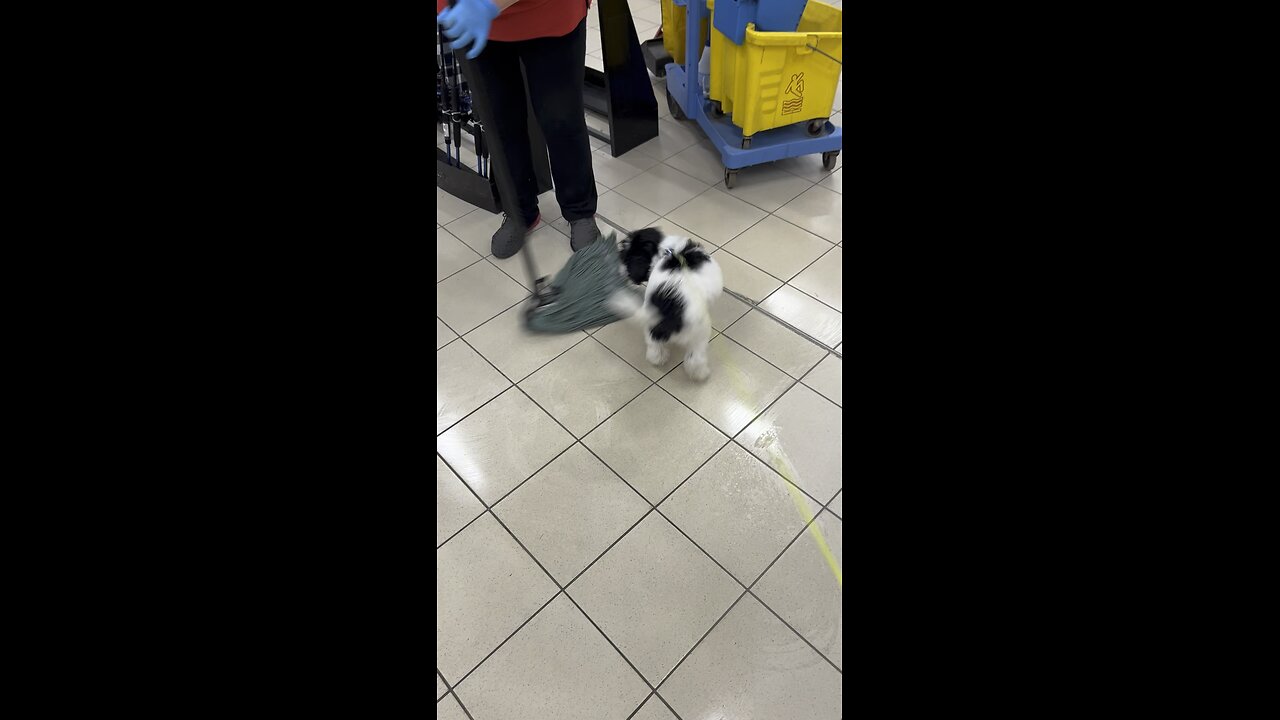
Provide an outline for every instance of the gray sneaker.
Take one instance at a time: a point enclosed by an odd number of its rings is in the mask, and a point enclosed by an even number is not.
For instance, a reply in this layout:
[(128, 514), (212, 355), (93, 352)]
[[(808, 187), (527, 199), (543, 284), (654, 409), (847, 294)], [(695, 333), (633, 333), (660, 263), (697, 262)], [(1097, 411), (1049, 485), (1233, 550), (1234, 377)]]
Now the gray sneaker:
[(504, 213), (502, 224), (492, 238), (491, 249), (494, 256), (500, 259), (504, 259), (514, 256), (523, 246), (526, 236), (537, 227), (540, 221), (540, 213), (522, 234), (517, 222)]
[(571, 234), (571, 249), (575, 252), (595, 242), (601, 236), (597, 225), (593, 218), (586, 218), (570, 222)]

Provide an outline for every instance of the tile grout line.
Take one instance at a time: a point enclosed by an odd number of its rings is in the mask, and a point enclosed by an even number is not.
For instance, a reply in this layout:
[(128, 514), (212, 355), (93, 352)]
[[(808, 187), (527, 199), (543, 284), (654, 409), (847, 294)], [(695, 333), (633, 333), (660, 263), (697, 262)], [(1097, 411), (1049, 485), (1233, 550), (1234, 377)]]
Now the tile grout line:
[[(745, 588), (748, 587), (736, 578), (736, 577), (720, 564), (718, 560), (711, 556), (705, 549), (700, 546), (690, 537), (678, 526), (662, 513), (658, 510), (657, 506), (652, 503), (641, 493), (624, 478), (614, 469), (610, 465), (597, 455), (596, 455), (594, 451), (579, 439), (572, 445), (564, 451), (559, 454), (562, 454), (569, 449), (573, 447), (573, 445), (582, 444), (583, 448), (587, 450), (587, 451), (607, 468), (612, 472), (625, 484), (633, 490), (636, 494), (640, 496), (643, 501), (650, 504), (651, 508), (650, 511), (648, 511), (635, 523), (629, 528), (618, 538), (598, 556), (588, 564), (587, 568), (580, 572), (576, 575), (564, 586), (560, 586), (559, 582), (546, 569), (537, 559), (519, 539), (501, 520), (493, 510), (493, 506), (486, 506), (486, 512), (493, 516), (499, 523), (516, 541), (525, 551), (534, 561), (552, 581), (555, 585), (559, 588), (560, 592), (565, 594), (575, 606), (592, 624), (610, 644), (628, 664), (641, 678), (644, 683), (650, 687), (653, 692), (652, 694), (657, 694), (656, 690), (656, 686), (652, 685), (644, 676), (625, 655), (608, 636), (595, 622), (576, 601), (572, 597), (567, 591), (567, 588), (571, 585), (583, 574), (606, 554), (619, 542), (629, 534), (635, 527), (639, 525), (641, 521), (645, 518), (651, 513), (656, 513), (669, 523), (673, 527), (679, 532), (683, 535), (710, 559), (727, 574), (733, 579)], [(674, 489), (663, 498), (663, 501), (673, 493), (690, 478), (698, 472), (704, 466), (720, 452), (725, 446), (726, 448), (731, 441), (732, 443), (732, 438), (729, 438), (724, 445), (722, 445), (720, 449), (708, 456), (708, 458), (696, 469), (687, 477)], [(514, 637), (515, 633), (511, 633), (513, 634), (505, 640), (497, 648), (478, 663), (477, 666), (467, 673), (459, 682), (460, 683), (464, 680), (473, 672), (481, 666), (494, 653), (504, 644), (512, 637)], [(495, 506), (507, 497), (522, 485), (527, 482), (539, 472), (546, 467), (545, 465), (528, 478), (521, 482), (518, 486), (498, 500), (494, 505)], [(635, 400), (635, 398), (632, 398), (620, 408), (599, 424), (591, 429), (593, 431), (609, 419), (615, 414)], [(539, 404), (532, 397), (525, 393), (526, 397), (529, 397), (530, 400), (545, 413), (551, 417), (551, 413), (544, 408)], [(659, 698), (677, 718), (680, 718), (679, 714), (669, 705), (665, 699), (658, 695)], [(651, 387), (656, 386), (658, 381), (652, 381), (649, 386), (645, 388), (646, 389), (639, 394), (642, 394), (647, 391)], [(543, 605), (538, 611), (534, 613), (534, 616), (544, 608), (551, 603), (548, 600), (548, 603)], [(532, 616), (530, 619), (525, 621), (516, 631), (517, 632), (527, 623), (532, 620)], [(558, 420), (552, 416), (552, 419), (556, 421), (564, 429), (569, 432)], [(672, 368), (672, 369), (663, 375), (663, 377), (670, 373), (675, 371), (676, 368)], [(668, 678), (674, 670), (674, 667), (673, 670), (667, 673)], [(523, 389), (516, 385), (515, 387), (523, 392)], [(554, 600), (560, 593), (556, 593), (558, 594), (551, 599)], [(612, 349), (605, 346), (607, 350), (608, 348), (612, 353)], [(668, 392), (669, 395), (670, 393), (663, 388), (664, 392)], [(714, 629), (715, 625), (714, 623), (711, 629)], [(740, 594), (739, 599), (740, 600), (742, 596)], [(483, 500), (481, 499), (482, 504), (484, 504)], [(715, 427), (713, 423), (711, 427)], [(676, 398), (677, 402), (680, 399)], [(462, 476), (459, 476), (460, 481)], [(747, 594), (744, 591), (743, 595)], [(599, 343), (603, 346), (605, 344)], [(702, 419), (706, 422), (705, 418)], [(590, 431), (586, 434), (589, 435)], [(472, 490), (472, 491), (474, 495), (474, 490)], [(481, 517), (484, 513), (481, 513)], [(636, 396), (638, 399), (639, 395)], [(506, 391), (504, 389), (504, 394)], [(555, 460), (553, 458), (552, 462)], [(548, 465), (551, 463), (549, 461)], [(733, 607), (731, 605), (730, 609)], [(711, 631), (709, 629), (708, 633)], [(621, 356), (618, 357), (621, 359)], [(572, 433), (569, 434), (572, 436)], [(718, 431), (720, 430), (716, 428)], [(716, 624), (718, 624), (718, 620)], [(775, 560), (776, 563), (776, 557)]]
[[(813, 367), (800, 378), (795, 378), (792, 383), (787, 389), (771, 402), (754, 418), (740, 431), (731, 438), (731, 442), (737, 445), (754, 457), (771, 470), (786, 482), (800, 490), (806, 496), (822, 507), (826, 507), (819, 498), (814, 496), (811, 492), (800, 486), (798, 482), (788, 478), (770, 464), (765, 462), (737, 439), (751, 424), (762, 417), (797, 385), (803, 384), (803, 377), (807, 377), (812, 372)], [(836, 405), (842, 411), (842, 406)], [(832, 401), (824, 397), (828, 402)]]
[[(790, 280), (782, 281), (782, 285), (769, 293), (764, 299), (756, 301), (757, 305), (763, 304), (767, 299), (777, 293), (783, 286), (789, 287), (843, 316), (843, 311), (836, 308), (793, 285)], [(792, 279), (801, 275), (833, 250), (841, 247), (833, 244), (798, 272)], [(777, 280), (778, 278), (728, 250), (723, 250), (741, 261)]]
[[(518, 544), (558, 588), (558, 593), (552, 599), (552, 601), (562, 593), (600, 634), (637, 675), (646, 686), (650, 687), (651, 690), (655, 690), (654, 686), (647, 679), (624, 653), (617, 646), (588, 614), (581, 607), (576, 601), (567, 591), (565, 586), (561, 586), (559, 582), (542, 564), (515, 534), (510, 529), (492, 509), (491, 507), (488, 511), (502, 527)], [(479, 668), (488, 659), (487, 655), (475, 668)], [(535, 617), (539, 613), (534, 613)], [(542, 608), (538, 609), (540, 613)], [(543, 608), (547, 607), (544, 604)], [(514, 632), (511, 637), (514, 637)], [(496, 652), (498, 648), (493, 651)], [(474, 668), (471, 672), (474, 672)]]
[[(815, 521), (820, 514), (822, 509), (825, 509), (825, 505), (820, 501), (815, 498), (802, 488), (798, 485), (788, 480), (783, 476), (775, 469), (769, 466), (762, 461), (752, 453), (744, 447), (744, 451), (748, 452), (753, 458), (765, 465), (775, 472), (781, 479), (799, 490), (807, 497), (812, 500), (820, 506), (820, 509), (818, 513), (815, 513), (814, 517), (804, 524), (800, 531), (796, 535), (770, 563), (766, 567), (752, 582), (750, 586), (744, 583), (736, 577), (737, 576), (730, 572), (713, 556), (704, 548), (699, 544), (681, 528), (668, 517), (655, 505), (654, 510), (656, 512), (665, 519), (692, 543), (697, 547), (709, 558), (727, 574), (737, 582), (744, 587), (747, 592), (750, 592), (751, 587), (762, 578), (767, 571), (778, 561), (785, 552), (788, 547), (806, 531), (811, 523)], [(784, 620), (781, 617), (781, 616), (777, 613), (762, 600), (752, 592), (753, 599), (754, 598), (763, 605), (783, 623), (787, 627), (792, 630), (792, 632), (801, 637), (801, 639), (818, 653), (825, 660), (834, 667), (835, 667), (834, 663), (816, 648), (808, 639), (803, 637), (797, 630)], [(789, 392), (792, 387), (796, 384), (800, 382), (799, 380), (795, 380), (786, 392)], [(776, 399), (760, 414), (763, 414), (763, 412), (767, 412), (768, 408), (778, 401)], [(711, 456), (713, 457), (723, 451), (723, 447)], [(736, 443), (732, 438), (729, 442), (734, 443), (739, 445), (739, 447), (743, 447), (740, 443)], [(834, 500), (835, 496), (839, 494), (840, 491), (837, 491), (836, 495), (833, 495), (832, 500)], [(786, 394), (785, 392), (781, 395), (779, 395), (779, 399)], [(676, 491), (674, 490), (666, 497), (668, 497)], [(837, 667), (837, 671), (842, 673), (842, 671)], [(682, 482), (681, 485), (689, 479), (686, 477), (686, 481)], [(674, 668), (671, 672), (674, 673)], [(748, 426), (751, 425), (749, 421)], [(662, 501), (665, 502), (666, 498)], [(680, 398), (675, 398), (678, 400)], [(726, 447), (728, 444), (726, 442)], [(709, 457), (708, 461), (711, 459)], [(668, 677), (671, 675), (669, 673)], [(659, 682), (659, 687), (661, 684)], [(704, 465), (706, 464), (704, 461)], [(694, 474), (696, 474), (696, 470)]]
[(452, 696), (469, 720), (475, 720), (460, 698), (456, 693), (454, 689), (444, 677), (441, 671), (437, 667), (437, 675), (446, 686), (447, 690), (446, 694), (437, 700), (437, 704), (445, 698)]
[[(663, 502), (673, 494), (691, 478), (703, 466), (721, 452), (731, 443), (736, 444), (745, 451), (762, 464), (766, 466), (776, 474), (784, 481), (800, 490), (804, 495), (820, 505), (821, 507), (822, 502), (813, 496), (806, 490), (794, 482), (789, 480), (778, 471), (762, 461), (762, 460), (739, 442), (736, 439), (736, 433), (734, 436), (730, 436), (709, 420), (703, 416), (666, 388), (658, 385), (659, 381), (676, 370), (682, 363), (680, 363), (665, 373), (662, 377), (657, 380), (651, 381), (650, 385), (649, 385), (637, 395), (629, 400), (603, 420), (595, 426), (589, 431), (583, 435), (584, 439), (623, 409), (628, 406), (652, 387), (657, 386), (659, 387), (671, 397), (688, 409), (705, 422), (709, 424), (723, 435), (728, 438), (728, 441), (713, 453), (692, 473), (668, 493), (660, 500), (658, 504)], [(517, 383), (513, 383), (512, 387), (515, 387), (540, 409), (554, 421), (571, 436), (575, 438), (575, 442), (563, 450), (527, 478), (523, 480), (500, 498), (493, 504), (495, 506), (504, 500), (553, 462), (566, 452), (571, 449), (574, 445), (581, 444), (590, 454), (607, 467), (607, 468), (621, 479), (646, 502), (649, 502), (645, 496), (637, 490), (628, 482), (620, 474), (601, 458), (588, 446), (584, 443), (582, 443), (580, 438), (578, 438), (561, 423), (552, 413), (542, 406), (522, 388), (521, 389)], [(793, 389), (794, 389), (795, 385), (801, 383), (802, 379), (808, 375), (814, 369), (812, 368), (799, 378), (793, 378), (787, 373), (779, 368), (774, 367), (785, 374), (788, 378), (792, 380), (791, 384), (759, 413), (752, 417), (743, 428), (742, 430), (739, 430), (737, 434), (739, 434), (767, 412), (774, 405), (784, 396)], [(467, 344), (464, 339), (464, 344), (465, 344), (484, 359), (487, 362), (492, 366), (492, 363), (468, 343)], [(611, 352), (613, 352), (613, 350), (599, 340), (596, 340), (599, 344)], [(726, 330), (734, 324), (735, 324), (743, 318), (740, 317), (728, 326), (727, 325)], [(754, 355), (755, 353), (741, 344), (733, 341)], [(500, 396), (508, 391), (510, 387), (504, 388), (502, 392), (497, 395)], [(459, 533), (454, 533), (450, 538), (445, 541), (446, 543)], [(627, 361), (615, 352), (613, 353), (625, 362)], [(674, 525), (676, 524), (664, 515), (662, 516)], [(450, 467), (451, 471), (453, 470), (452, 466), (445, 460), (446, 465)], [(498, 396), (496, 396), (485, 403), (486, 405)], [(652, 507), (656, 510), (658, 506), (651, 503)], [(455, 470), (455, 475), (461, 480), (461, 475), (458, 475)], [(479, 517), (478, 515), (477, 518), (473, 518), (468, 524), (468, 525)], [(579, 341), (579, 343), (575, 343), (574, 348), (583, 341)], [(759, 359), (767, 363), (769, 362), (763, 358)], [(704, 550), (702, 551), (710, 557), (710, 554)], [(592, 339), (596, 339), (592, 336), (587, 336)], [(481, 499), (482, 505), (485, 502)], [(463, 339), (460, 335), (458, 339)], [(493, 366), (495, 370), (497, 370), (496, 366)], [(472, 490), (473, 494), (476, 494), (474, 490)], [(442, 455), (440, 459), (444, 460)], [(546, 363), (548, 364), (555, 359)], [(722, 332), (718, 334), (726, 334)], [(501, 370), (497, 371), (501, 374)], [(485, 505), (487, 509), (489, 506)], [(560, 355), (563, 355), (563, 351)], [(467, 489), (470, 489), (469, 485)], [(727, 569), (724, 571), (728, 572)], [(477, 498), (479, 497), (477, 493)], [(576, 575), (574, 579), (576, 580)], [(558, 355), (556, 359), (558, 359)], [(816, 368), (815, 364), (814, 368)], [(464, 484), (466, 484), (464, 480)], [(691, 542), (692, 538), (690, 538)], [(722, 569), (724, 569), (722, 565)], [(732, 573), (730, 573), (731, 577)]]
[[(833, 250), (838, 249), (842, 249), (841, 245), (832, 244), (824, 250), (812, 261), (806, 265), (799, 271), (789, 279), (782, 279), (733, 252), (733, 251), (722, 246), (716, 250), (721, 251), (729, 254), (745, 264), (767, 275), (771, 278), (782, 283), (782, 285), (789, 286), (807, 296), (839, 313), (843, 314), (842, 310), (838, 309), (806, 292), (802, 289), (792, 284), (792, 281), (801, 275)], [(778, 290), (776, 289), (768, 294), (766, 298), (774, 293)], [(741, 238), (741, 234), (733, 239)], [(757, 304), (764, 302), (764, 300), (760, 300)]]
[[(595, 453), (590, 447), (587, 446), (581, 439), (577, 439), (572, 432), (568, 431), (568, 428), (563, 425), (560, 421), (544, 408), (540, 404), (525, 392), (524, 389), (519, 387), (518, 383), (513, 382), (512, 385), (522, 392), (523, 394), (530, 399), (537, 407), (554, 420), (558, 425), (560, 425), (571, 437), (575, 437), (575, 442), (556, 456), (556, 458), (554, 458), (541, 468), (539, 469), (506, 494), (504, 494), (503, 497), (493, 504), (496, 505), (506, 499), (512, 493), (553, 461), (565, 452), (573, 447), (573, 445), (582, 444), (585, 449), (592, 454), (592, 456), (594, 457), (603, 464), (621, 480), (631, 488), (633, 492), (636, 492), (646, 503), (649, 503), (651, 507), (651, 510), (647, 512), (620, 536), (587, 566), (587, 568), (580, 572), (571, 579), (568, 584), (562, 588), (556, 580), (519, 539), (501, 520), (493, 511), (491, 506), (487, 506), (481, 498), (475, 493), (474, 489), (470, 488), (470, 486), (463, 480), (464, 485), (472, 492), (480, 501), (482, 505), (485, 505), (486, 511), (494, 517), (502, 527), (515, 539), (522, 549), (527, 553), (560, 590), (560, 592), (564, 592), (567, 597), (574, 603), (575, 606), (589, 621), (605, 637), (606, 641), (621, 655), (628, 664), (641, 678), (643, 682), (650, 686), (652, 689), (651, 695), (646, 697), (641, 703), (641, 707), (647, 702), (650, 696), (657, 695), (661, 701), (664, 703), (673, 714), (676, 714), (676, 717), (680, 716), (675, 712), (674, 708), (671, 708), (670, 704), (657, 692), (657, 686), (650, 685), (648, 681), (643, 675), (642, 673), (639, 673), (638, 669), (631, 662), (595, 622), (577, 603), (567, 592), (565, 589), (579, 578), (584, 572), (605, 556), (613, 547), (630, 533), (638, 524), (643, 521), (649, 514), (649, 512), (657, 512), (661, 517), (674, 527), (727, 574), (746, 589), (722, 616), (713, 625), (674, 668), (666, 674), (662, 682), (659, 683), (659, 686), (674, 674), (676, 668), (683, 663), (684, 659), (686, 659), (701, 642), (704, 639), (717, 627), (720, 622), (737, 603), (741, 600), (741, 598), (748, 594), (749, 592), (755, 600), (765, 606), (776, 618), (795, 633), (807, 644), (834, 667), (834, 664), (826, 656), (816, 649), (809, 641), (798, 633), (797, 631), (782, 619), (774, 610), (761, 600), (760, 598), (753, 593), (750, 593), (750, 586), (745, 585), (731, 573), (703, 548), (669, 518), (657, 508), (657, 505), (649, 502), (645, 496), (633, 487), (631, 484), (624, 479), (619, 473)], [(711, 453), (706, 460), (677, 486), (660, 500), (658, 504), (664, 502), (682, 486), (694, 475), (696, 475), (698, 471), (700, 471), (703, 466), (721, 452), (728, 444), (735, 441), (734, 437), (729, 436), (721, 430), (714, 423), (712, 423), (698, 413), (678, 398), (676, 397), (670, 391), (663, 387), (661, 389), (678, 402), (679, 402), (696, 415), (698, 417), (713, 427), (723, 435), (728, 437), (728, 441), (713, 453)], [(626, 407), (629, 406), (631, 402), (634, 402), (641, 395), (648, 391), (649, 388), (659, 384), (658, 383), (668, 375), (675, 371), (681, 363), (680, 363), (666, 372), (659, 379), (650, 381), (649, 385), (644, 388), (640, 393), (623, 404), (619, 409), (610, 414), (611, 415), (600, 422), (582, 436), (584, 439), (619, 412)], [(477, 666), (467, 673), (463, 678), (464, 681), (473, 672), (481, 666), (490, 657), (499, 649), (512, 637), (538, 614), (539, 612), (552, 602), (561, 593), (558, 593), (549, 600), (535, 612), (534, 614), (517, 628), (509, 637), (499, 644), (498, 648), (496, 648), (476, 665)], [(767, 566), (764, 571), (754, 580), (752, 582), (752, 586), (759, 581), (785, 553), (787, 549), (789, 549), (792, 544), (794, 544), (795, 541), (808, 527), (808, 523), (802, 528), (787, 546), (783, 548), (782, 552)], [(811, 368), (799, 379), (794, 379), (785, 391), (776, 398), (759, 414), (752, 418), (747, 424), (748, 427), (753, 422), (763, 413), (768, 411), (768, 408), (770, 407), (783, 397), (788, 392), (793, 389), (797, 383), (800, 383), (804, 376), (807, 376), (813, 369)], [(481, 353), (464, 340), (464, 344), (465, 344), (484, 359), (489, 364), (494, 367), (504, 378), (506, 375), (496, 368), (493, 364)], [(558, 359), (562, 355), (583, 342), (581, 340), (538, 368), (539, 370), (551, 362), (554, 362), (555, 359)], [(631, 363), (622, 358), (618, 353), (597, 339), (598, 344), (599, 343), (629, 366), (631, 366)], [(731, 340), (748, 351), (750, 353), (759, 357), (755, 352), (735, 340), (732, 337)], [(746, 316), (747, 313), (745, 313), (727, 326), (726, 331), (730, 327)], [(447, 461), (444, 461), (447, 467), (457, 475), (460, 480), (462, 480), (461, 476), (454, 471), (453, 467)], [(474, 518), (468, 524), (473, 523), (477, 519), (486, 513), (481, 513)], [(759, 358), (771, 366), (776, 368), (772, 363), (762, 357)], [(839, 495), (839, 491), (834, 495), (830, 501), (828, 501), (828, 504), (834, 501), (835, 497)], [(510, 388), (504, 388), (501, 393), (499, 393), (499, 396), (506, 393)], [(816, 514), (813, 520), (811, 520), (810, 522), (816, 521), (817, 516)], [(461, 339), (463, 336), (460, 335), (454, 339)], [(804, 494), (812, 499), (812, 497), (806, 492)], [(485, 321), (485, 323), (481, 323), (481, 326), (494, 318)], [(451, 539), (459, 533), (456, 533), (448, 539)], [(640, 709), (639, 707), (633, 712), (632, 715)], [(723, 332), (717, 332), (717, 334), (727, 334)], [(789, 377), (789, 373), (782, 371), (786, 375)], [(842, 673), (839, 668), (835, 668), (837, 671)], [(501, 312), (505, 312), (511, 308), (508, 308)], [(446, 327), (449, 327), (447, 323), (444, 323)], [(803, 488), (799, 488), (799, 486), (795, 486), (803, 491)], [(826, 506), (822, 506), (822, 509), (826, 509)], [(787, 481), (785, 477), (783, 477), (784, 481), (791, 482)], [(742, 447), (740, 443), (737, 443), (740, 447)], [(781, 368), (777, 368), (780, 372)], [(497, 316), (496, 314), (494, 317), (496, 318)], [(445, 541), (447, 544), (448, 540)], [(449, 329), (452, 331), (451, 327)], [(816, 368), (816, 363), (814, 368)], [(440, 458), (444, 460), (443, 457)], [(523, 299), (520, 301), (523, 302)], [(440, 321), (443, 323), (443, 320)], [(592, 338), (595, 339), (592, 335)], [(461, 701), (458, 702), (461, 704)], [(499, 313), (499, 315), (503, 313)], [(530, 373), (530, 375), (534, 373)], [(754, 458), (754, 454), (752, 454)], [(742, 449), (746, 450), (745, 448)], [(780, 473), (777, 474), (781, 475)], [(527, 379), (528, 376), (525, 379)], [(756, 458), (758, 460), (759, 458)], [(794, 483), (791, 483), (793, 485)]]
[[(787, 374), (787, 379), (791, 381), (791, 384), (759, 413), (755, 415), (734, 435), (730, 436), (708, 419), (703, 416), (668, 389), (659, 385), (660, 388), (666, 392), (674, 399), (688, 409), (705, 422), (709, 424), (722, 434), (728, 438), (728, 442), (714, 453), (716, 454), (723, 451), (724, 447), (731, 443), (736, 444), (745, 450), (756, 460), (767, 467), (770, 466), (740, 443), (737, 443), (735, 439), (737, 435), (744, 431), (753, 423), (765, 414), (769, 409), (798, 384), (801, 381)], [(798, 489), (805, 495), (816, 502), (821, 503), (817, 498), (815, 498), (807, 491), (794, 482), (786, 481)], [(785, 480), (787, 479), (776, 470), (770, 467), (773, 471)]]
[(484, 260), (481, 256), (478, 260), (469, 263), (465, 266), (451, 273), (444, 278), (437, 281), (437, 285), (438, 285), (460, 273)]
[[(509, 376), (508, 376), (472, 345), (464, 339), (463, 335), (459, 335), (447, 343), (436, 351), (438, 352), (454, 342), (460, 340), (466, 345), (505, 379), (507, 379), (513, 387), (538, 371), (575, 347), (590, 336), (588, 335), (573, 345), (567, 348), (523, 378), (519, 381), (511, 381)], [(510, 387), (506, 387), (494, 396), (449, 425), (444, 430), (437, 433), (437, 438), (451, 430), (463, 421), (506, 392)], [(521, 303), (518, 302), (485, 321), (471, 330), (466, 334), (473, 332)], [(526, 297), (519, 302), (524, 302), (529, 297)], [(445, 323), (446, 326), (452, 331), (454, 330)], [(442, 324), (445, 321), (441, 320)]]

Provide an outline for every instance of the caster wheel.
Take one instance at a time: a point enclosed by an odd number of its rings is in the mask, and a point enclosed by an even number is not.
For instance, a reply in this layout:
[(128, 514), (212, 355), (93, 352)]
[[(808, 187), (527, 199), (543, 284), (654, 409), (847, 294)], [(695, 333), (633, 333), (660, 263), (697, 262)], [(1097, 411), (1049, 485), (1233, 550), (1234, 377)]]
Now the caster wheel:
[(721, 102), (712, 100), (711, 104), (712, 112), (715, 118), (719, 118), (724, 117), (725, 114), (722, 108)]
[(737, 184), (738, 170), (725, 169), (725, 183), (727, 189), (733, 189)]
[(687, 117), (672, 95), (669, 88), (667, 91), (667, 98), (669, 109), (671, 116), (677, 120), (685, 120)]
[(822, 155), (822, 164), (824, 169), (829, 170), (834, 168), (836, 160), (840, 153), (840, 151), (836, 151), (824, 152)]
[(827, 120), (826, 118), (810, 120), (806, 128), (809, 135), (815, 137), (822, 134), (826, 124)]

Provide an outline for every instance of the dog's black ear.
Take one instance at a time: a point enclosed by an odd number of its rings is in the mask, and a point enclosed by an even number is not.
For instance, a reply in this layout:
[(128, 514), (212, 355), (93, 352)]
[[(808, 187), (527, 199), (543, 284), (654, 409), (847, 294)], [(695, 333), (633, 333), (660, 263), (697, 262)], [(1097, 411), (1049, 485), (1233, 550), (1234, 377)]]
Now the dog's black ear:
[(659, 246), (664, 236), (662, 232), (653, 228), (646, 228), (632, 234), (629, 241), (625, 243), (622, 252), (622, 259), (631, 280), (638, 284), (647, 280), (651, 268), (653, 257), (657, 254)]

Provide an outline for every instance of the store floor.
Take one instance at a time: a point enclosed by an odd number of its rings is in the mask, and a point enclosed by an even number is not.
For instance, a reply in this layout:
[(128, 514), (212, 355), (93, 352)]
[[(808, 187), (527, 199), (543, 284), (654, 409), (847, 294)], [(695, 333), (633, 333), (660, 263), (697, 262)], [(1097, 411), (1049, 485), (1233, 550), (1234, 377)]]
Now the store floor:
[[(829, 720), (842, 717), (842, 360), (739, 301), (723, 295), (714, 309), (709, 381), (691, 382), (676, 357), (658, 369), (646, 363), (641, 331), (627, 322), (563, 336), (533, 337), (520, 330), (519, 313), (528, 293), (522, 260), (492, 258), (488, 243), (501, 218), (437, 190), (437, 556), (437, 719), (442, 720), (696, 720), (730, 718)], [(724, 270), (725, 285), (842, 353), (842, 170), (824, 171), (818, 156), (744, 169), (734, 190), (724, 188), (722, 164), (695, 124), (670, 119), (661, 80), (655, 82), (661, 117), (659, 138), (616, 159), (593, 139), (601, 215), (630, 230), (654, 226), (704, 242)], [(540, 206), (547, 224), (530, 240), (541, 274), (552, 274), (570, 254), (566, 227), (550, 192)], [(640, 38), (651, 37), (660, 17), (656, 1), (630, 0)]]

